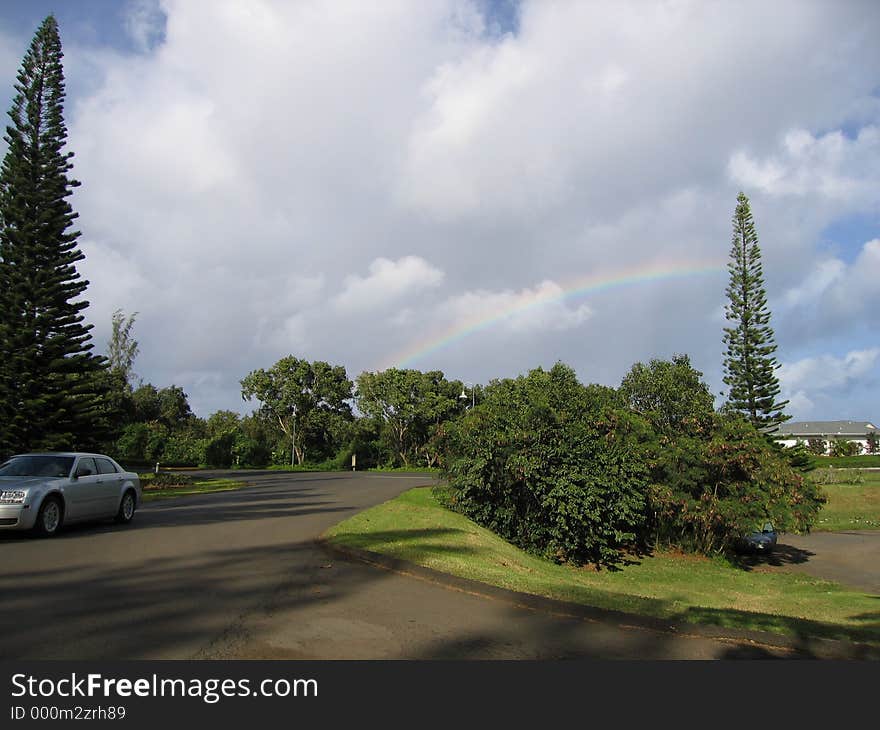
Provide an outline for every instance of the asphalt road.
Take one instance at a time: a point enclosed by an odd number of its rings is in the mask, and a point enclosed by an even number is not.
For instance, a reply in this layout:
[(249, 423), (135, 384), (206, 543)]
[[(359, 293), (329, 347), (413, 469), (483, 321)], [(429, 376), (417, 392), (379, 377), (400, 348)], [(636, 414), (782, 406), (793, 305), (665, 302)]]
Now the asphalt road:
[(861, 531), (854, 530), (837, 532), (815, 532), (808, 535), (781, 535), (776, 552), (768, 560), (769, 567), (777, 567), (788, 571), (801, 572), (843, 584), (870, 594), (880, 596), (880, 531)]
[(599, 620), (529, 608), (513, 597), (459, 588), (455, 590), (427, 579), (378, 568), (332, 554), (314, 541), (325, 529), (352, 514), (428, 481), (423, 475), (235, 473), (255, 484), (246, 490), (147, 503), (128, 527), (104, 524), (73, 527), (52, 540), (41, 540), (9, 533), (0, 534), (0, 623), (5, 628), (0, 650), (1, 659), (264, 658), (268, 659), (469, 658), (720, 658), (788, 656), (813, 650), (772, 639), (757, 642), (722, 630), (674, 632), (660, 631), (618, 620)]

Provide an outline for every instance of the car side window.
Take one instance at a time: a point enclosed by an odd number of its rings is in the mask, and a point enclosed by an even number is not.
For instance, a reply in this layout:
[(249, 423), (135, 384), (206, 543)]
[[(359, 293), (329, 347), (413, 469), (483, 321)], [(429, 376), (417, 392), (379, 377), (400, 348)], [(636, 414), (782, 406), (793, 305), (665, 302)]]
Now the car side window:
[(117, 473), (115, 466), (108, 459), (100, 458), (96, 458), (95, 461), (97, 465), (99, 474), (113, 474)]
[(94, 458), (88, 457), (83, 457), (79, 459), (76, 469), (76, 475), (79, 477), (95, 475), (97, 474), (97, 469)]

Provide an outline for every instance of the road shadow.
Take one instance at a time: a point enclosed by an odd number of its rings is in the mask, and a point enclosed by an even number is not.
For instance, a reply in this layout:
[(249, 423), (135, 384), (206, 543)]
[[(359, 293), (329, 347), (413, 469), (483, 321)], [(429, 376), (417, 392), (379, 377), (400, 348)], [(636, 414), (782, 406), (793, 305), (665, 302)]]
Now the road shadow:
[[(737, 629), (756, 619), (753, 613), (738, 610), (676, 609), (674, 599), (633, 598), (632, 612), (668, 616), (663, 621), (557, 602), (506, 592), (506, 598), (485, 599), (488, 590), (483, 584), (449, 590), (410, 578), (401, 580), (392, 572), (332, 556), (311, 540), (287, 538), (287, 522), (279, 527), (275, 518), (322, 513), (341, 515), (358, 509), (340, 492), (332, 493), (322, 477), (323, 485), (288, 482), (255, 492), (230, 492), (157, 503), (136, 516), (136, 523), (127, 527), (105, 526), (76, 528), (58, 537), (69, 558), (63, 566), (27, 565), (8, 559), (0, 569), (0, 622), (15, 630), (6, 632), (0, 650), (2, 659), (133, 659), (160, 656), (203, 656), (235, 658), (249, 644), (248, 617), (273, 615), (296, 616), (308, 628), (312, 608), (332, 606), (335, 614), (356, 622), (375, 607), (364, 603), (363, 596), (392, 589), (425, 596), (436, 612), (453, 617), (454, 630), (441, 634), (428, 624), (418, 640), (405, 645), (405, 658), (452, 659), (685, 658), (683, 633), (705, 636), (708, 658), (757, 658), (734, 641), (716, 642), (712, 636), (736, 636)], [(476, 552), (471, 546), (450, 544), (462, 531), (431, 528), (376, 533), (360, 546), (365, 550), (396, 542), (421, 546), (411, 555), (416, 562), (439, 552), (466, 560)], [(190, 526), (246, 520), (252, 520), (254, 534), (261, 536), (273, 524), (276, 532), (256, 546), (201, 547)], [(816, 644), (816, 637), (836, 638), (840, 628), (792, 619), (784, 628), (797, 640), (787, 651), (765, 648), (769, 654), (800, 657), (825, 656)], [(85, 561), (76, 544), (99, 533), (141, 529), (147, 539), (135, 541), (106, 540), (106, 549), (126, 553)], [(867, 637), (880, 634), (880, 610), (851, 617)], [(370, 619), (401, 623), (396, 592), (387, 605), (376, 607)], [(579, 597), (585, 603), (607, 603), (608, 595), (586, 587)], [(150, 540), (174, 541), (176, 553), (152, 554)], [(725, 627), (703, 633), (693, 620)], [(13, 552), (38, 556), (46, 553), (26, 546)], [(781, 619), (768, 614), (762, 618), (769, 629)], [(151, 527), (177, 527), (181, 530), (150, 531)]]
[(4, 570), (0, 576), (0, 624), (17, 628), (5, 634), (0, 647), (1, 659), (133, 659), (159, 656), (183, 646), (208, 645), (248, 612), (264, 610), (268, 601), (277, 609), (295, 608), (314, 600), (341, 600), (359, 588), (360, 582), (383, 580), (383, 574), (372, 571), (360, 571), (328, 586), (327, 555), (312, 541), (244, 549), (237, 548), (159, 558), (144, 555), (141, 560), (115, 565), (78, 563), (55, 570), (26, 571)]
[[(723, 609), (696, 607), (680, 609), (682, 600), (674, 596), (668, 599), (639, 596), (628, 597), (628, 613), (601, 607), (620, 603), (615, 591), (592, 586), (568, 586), (568, 602), (527, 595), (456, 577), (450, 577), (421, 568), (418, 574), (459, 590), (470, 591), (559, 616), (570, 614), (581, 619), (573, 624), (580, 627), (585, 621), (642, 628), (644, 644), (638, 655), (647, 658), (662, 658), (670, 655), (669, 642), (684, 632), (746, 639), (747, 635), (758, 632), (769, 642), (776, 641), (787, 646), (785, 651), (769, 652), (773, 656), (808, 658), (838, 654), (850, 658), (880, 658), (880, 621), (874, 612), (850, 616), (851, 626), (846, 627), (830, 623), (732, 608)], [(377, 532), (366, 535), (341, 536), (345, 543), (360, 550), (377, 551), (388, 545), (407, 546), (407, 559), (418, 564), (436, 554), (468, 558), (479, 555), (479, 548), (449, 545), (448, 538), (465, 534), (460, 530), (444, 528)], [(487, 637), (466, 634), (456, 643), (445, 640), (426, 647), (424, 658), (480, 658)], [(614, 644), (607, 649), (600, 644), (579, 645), (575, 641), (567, 648), (555, 648), (547, 658), (616, 658)], [(554, 624), (545, 638), (551, 647), (560, 646), (555, 631), (568, 631), (563, 620), (561, 625)], [(780, 563), (809, 558), (808, 550), (806, 555), (780, 554)], [(384, 561), (386, 568), (401, 570), (402, 566), (393, 559)], [(825, 640), (844, 642), (844, 647), (818, 646)], [(731, 654), (729, 658), (747, 658), (749, 652), (744, 650), (739, 654)], [(873, 642), (874, 646), (859, 646), (859, 642)], [(759, 652), (753, 648), (751, 654), (758, 657)], [(503, 644), (504, 640), (499, 636), (495, 639)], [(643, 561), (652, 559), (644, 554)]]
[[(93, 535), (161, 527), (194, 526), (253, 520), (276, 519), (326, 513), (340, 513), (340, 521), (346, 514), (354, 511), (354, 507), (340, 504), (339, 500), (327, 491), (318, 491), (316, 487), (308, 483), (316, 480), (305, 479), (294, 482), (270, 483), (238, 490), (189, 495), (145, 502), (137, 510), (133, 521), (127, 525), (120, 525), (108, 519), (81, 522), (63, 526), (53, 540), (75, 540)], [(0, 543), (44, 539), (30, 532), (0, 531)]]
[(807, 563), (815, 554), (811, 551), (779, 543), (770, 554), (743, 554), (734, 556), (732, 562), (738, 567), (747, 571), (763, 567), (782, 567)]

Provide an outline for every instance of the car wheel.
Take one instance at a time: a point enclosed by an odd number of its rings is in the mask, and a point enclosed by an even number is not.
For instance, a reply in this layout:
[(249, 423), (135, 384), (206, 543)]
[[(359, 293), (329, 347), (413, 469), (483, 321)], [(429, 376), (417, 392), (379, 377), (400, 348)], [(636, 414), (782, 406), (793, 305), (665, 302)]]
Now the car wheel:
[(54, 536), (60, 529), (63, 519), (63, 507), (61, 501), (56, 497), (48, 497), (43, 503), (40, 508), (34, 528), (35, 532), (40, 535), (46, 537)]
[(116, 517), (116, 521), (121, 524), (126, 524), (132, 521), (136, 507), (136, 501), (134, 493), (130, 490), (123, 495)]

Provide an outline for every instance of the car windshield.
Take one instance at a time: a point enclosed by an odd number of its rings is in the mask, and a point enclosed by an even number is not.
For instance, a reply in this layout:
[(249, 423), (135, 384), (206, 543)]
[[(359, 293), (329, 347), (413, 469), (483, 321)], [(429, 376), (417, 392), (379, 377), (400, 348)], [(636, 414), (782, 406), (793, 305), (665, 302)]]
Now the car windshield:
[(30, 455), (28, 456), (15, 456), (0, 465), (0, 477), (68, 477), (75, 457), (50, 455)]

